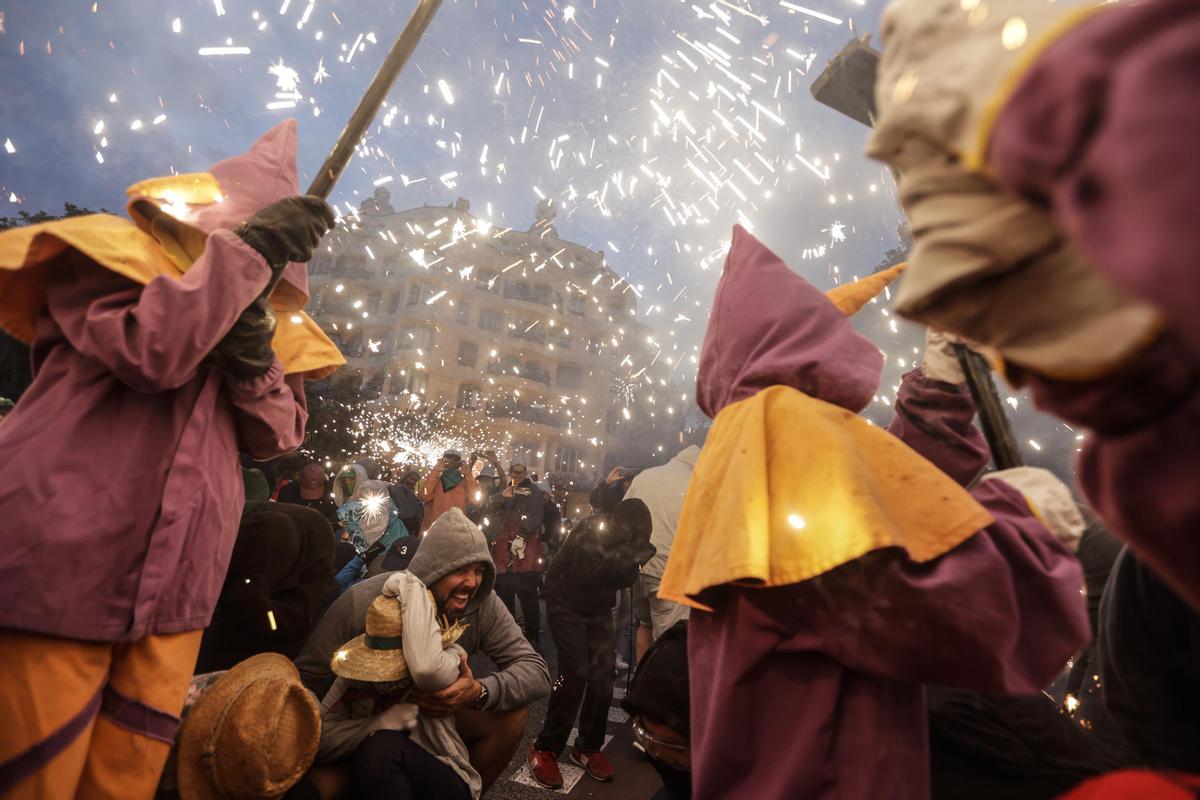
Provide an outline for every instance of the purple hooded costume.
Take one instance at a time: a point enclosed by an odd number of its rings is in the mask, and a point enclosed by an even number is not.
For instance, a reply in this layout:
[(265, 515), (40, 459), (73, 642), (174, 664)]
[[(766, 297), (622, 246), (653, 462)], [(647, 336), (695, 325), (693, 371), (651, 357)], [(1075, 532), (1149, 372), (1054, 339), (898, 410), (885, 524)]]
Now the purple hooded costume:
[(1200, 155), (1195, 142), (1200, 125), (1200, 5), (1192, 0), (1159, 0), (1103, 10), (1062, 36), (1035, 60), (996, 119), (987, 160), (1001, 186), (1048, 205), (1073, 242), (1114, 283), (1152, 303), (1166, 317), (1168, 328), (1137, 360), (1096, 381), (1071, 383), (1025, 374), (1039, 406), (1092, 431), (1082, 450), (1078, 476), (1081, 487), (1100, 515), (1194, 608), (1200, 609), (1200, 313), (1200, 270), (1196, 262), (1200, 247)]
[[(274, 127), (246, 154), (220, 163), (212, 170), (229, 196), (205, 212), (199, 223), (209, 234), (204, 252), (179, 280), (161, 275), (144, 286), (96, 264), (76, 250), (67, 250), (45, 270), (45, 305), (38, 314), (32, 354), (35, 380), (0, 431), (0, 518), (4, 519), (0, 558), (0, 627), (89, 641), (135, 641), (147, 636), (203, 629), (209, 622), (222, 586), (244, 502), (238, 451), (266, 460), (294, 450), (302, 442), (307, 415), (301, 374), (286, 376), (279, 360), (262, 376), (245, 382), (228, 375), (211, 353), (245, 309), (266, 288), (271, 272), (262, 257), (231, 231), (252, 211), (296, 192), (294, 121)], [(302, 265), (290, 265), (283, 278), (306, 289)]]
[[(1032, 514), (1020, 492), (994, 479), (971, 492), (996, 521), (939, 558), (917, 565), (896, 548), (875, 551), (806, 582), (774, 588), (752, 588), (728, 584), (704, 591), (698, 599), (714, 611), (692, 613), (689, 626), (693, 782), (695, 798), (927, 798), (931, 790), (923, 683), (936, 683), (993, 692), (1032, 693), (1039, 691), (1089, 637), (1080, 566)], [(755, 269), (727, 269), (708, 327), (697, 390), (708, 414), (770, 385), (786, 385), (858, 413), (876, 390), (882, 365), (877, 351), (824, 296), (780, 263)], [(971, 481), (987, 464), (986, 448), (972, 424), (974, 407), (965, 388), (934, 382), (916, 370), (905, 376), (890, 431), (962, 484)], [(761, 244), (737, 230), (729, 259), (761, 260)]]

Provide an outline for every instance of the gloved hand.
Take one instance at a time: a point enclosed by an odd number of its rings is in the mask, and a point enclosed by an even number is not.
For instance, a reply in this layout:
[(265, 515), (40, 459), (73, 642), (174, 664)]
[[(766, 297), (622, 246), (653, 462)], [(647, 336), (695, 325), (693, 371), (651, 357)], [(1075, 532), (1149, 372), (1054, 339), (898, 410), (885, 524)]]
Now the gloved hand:
[(931, 328), (927, 330), (925, 348), (921, 364), (922, 372), (931, 379), (956, 384), (964, 383), (966, 379), (957, 357), (954, 346), (962, 341), (957, 337)]
[(233, 232), (264, 257), (272, 271), (272, 279), (268, 289), (272, 288), (280, 273), (289, 262), (308, 262), (322, 237), (335, 225), (335, 214), (324, 200), (313, 196), (297, 196), (280, 200), (263, 208), (236, 228)]
[(1018, 467), (987, 474), (981, 478), (981, 482), (991, 480), (1004, 481), (1021, 493), (1034, 513), (1056, 539), (1072, 552), (1077, 552), (1087, 525), (1070, 489), (1048, 470), (1034, 467)]
[(248, 380), (262, 376), (270, 369), (275, 359), (272, 343), (276, 320), (265, 294), (259, 297), (243, 312), (230, 330), (218, 344), (216, 350), (223, 358), (226, 370), (238, 379)]
[(415, 704), (402, 702), (390, 707), (374, 717), (368, 727), (370, 732), (381, 730), (409, 731), (415, 728), (419, 714), (419, 709)]

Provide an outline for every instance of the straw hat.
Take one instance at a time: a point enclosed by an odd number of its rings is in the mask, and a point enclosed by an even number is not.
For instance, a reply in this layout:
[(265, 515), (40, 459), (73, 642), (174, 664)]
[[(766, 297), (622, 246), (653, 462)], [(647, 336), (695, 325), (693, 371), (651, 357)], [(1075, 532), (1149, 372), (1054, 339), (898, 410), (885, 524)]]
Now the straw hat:
[[(366, 614), (366, 633), (351, 640), (335, 651), (331, 661), (331, 669), (337, 675), (348, 679), (369, 682), (392, 682), (406, 679), (409, 675), (402, 648), (403, 608), (398, 598), (381, 595), (373, 600)], [(443, 630), (442, 639), (443, 648), (457, 641), (466, 629), (466, 624), (461, 621)]]
[(184, 800), (219, 800), (223, 798), (272, 798), (282, 796), (305, 774), (315, 758), (320, 736), (320, 712), (314, 697), (304, 688), (293, 664), (282, 655), (270, 653), (253, 656), (229, 670), (208, 688), (188, 713), (179, 733), (177, 776), (180, 794)]

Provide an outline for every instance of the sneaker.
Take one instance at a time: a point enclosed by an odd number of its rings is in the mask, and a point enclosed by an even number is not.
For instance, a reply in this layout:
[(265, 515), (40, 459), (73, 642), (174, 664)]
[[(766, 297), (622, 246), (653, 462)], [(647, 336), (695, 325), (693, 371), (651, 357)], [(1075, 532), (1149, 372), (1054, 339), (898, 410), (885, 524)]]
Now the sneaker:
[(563, 785), (563, 779), (557, 763), (557, 757), (552, 751), (539, 751), (532, 745), (526, 762), (535, 780), (542, 786), (549, 789), (561, 789)]
[(584, 751), (572, 746), (570, 757), (573, 762), (583, 768), (589, 776), (598, 781), (605, 782), (611, 781), (614, 776), (614, 769), (602, 752), (598, 751)]

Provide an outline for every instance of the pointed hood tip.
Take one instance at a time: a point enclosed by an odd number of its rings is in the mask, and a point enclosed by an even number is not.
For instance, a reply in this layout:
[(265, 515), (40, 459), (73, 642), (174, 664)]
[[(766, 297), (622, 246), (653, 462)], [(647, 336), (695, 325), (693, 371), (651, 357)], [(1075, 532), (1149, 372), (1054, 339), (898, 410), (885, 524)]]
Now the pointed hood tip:
[(907, 261), (880, 271), (854, 282), (835, 287), (824, 294), (846, 317), (852, 316), (860, 310), (900, 276), (907, 267)]

